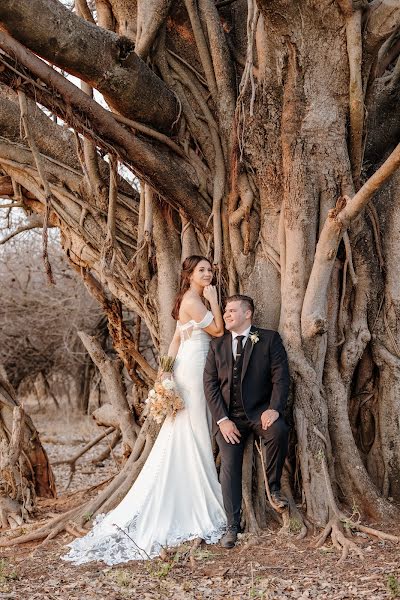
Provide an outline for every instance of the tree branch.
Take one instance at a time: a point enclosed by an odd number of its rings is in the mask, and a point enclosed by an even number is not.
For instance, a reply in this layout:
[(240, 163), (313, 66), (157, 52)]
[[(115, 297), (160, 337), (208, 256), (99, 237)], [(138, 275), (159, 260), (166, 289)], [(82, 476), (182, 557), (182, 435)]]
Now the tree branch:
[(172, 57), (168, 59), (179, 78), (197, 99), (208, 125), (215, 152), (213, 196), (213, 206), (212, 210), (214, 239), (214, 264), (220, 264), (222, 259), (222, 234), (221, 211), (222, 198), (224, 194), (226, 181), (226, 172), (223, 151), (220, 137), (218, 127), (212, 114), (206, 102), (198, 93), (194, 79), (191, 73), (185, 73), (181, 64)]
[(125, 442), (131, 450), (134, 447), (137, 435), (139, 429), (129, 408), (118, 367), (104, 352), (99, 341), (94, 337), (87, 335), (84, 331), (79, 331), (78, 334), (90, 356), (100, 371), (110, 399), (117, 413), (124, 443)]
[[(74, 135), (62, 125), (58, 125), (41, 110), (33, 100), (28, 99), (29, 110), (32, 117), (30, 121), (30, 128), (42, 157), (46, 162), (46, 172), (52, 171), (52, 175), (65, 182), (69, 188), (80, 195), (82, 190), (82, 169), (77, 156), (74, 140)], [(33, 165), (31, 154), (26, 152), (26, 146), (20, 138), (20, 113), (17, 96), (12, 89), (0, 84), (0, 143), (1, 151), (0, 156), (7, 156), (11, 158), (9, 151), (4, 152), (6, 146), (15, 148), (11, 156), (22, 165)], [(126, 180), (118, 177), (119, 196), (118, 200), (120, 205), (126, 205), (132, 212), (137, 212), (135, 198), (138, 202), (138, 193)], [(108, 177), (109, 165), (99, 157), (99, 163), (100, 175), (104, 178)], [(24, 156), (18, 159), (18, 152), (22, 152)], [(7, 137), (7, 143), (2, 139)]]
[(134, 52), (134, 44), (129, 40), (86, 21), (70, 11), (57, 0), (3, 0), (0, 4), (0, 21), (5, 29), (16, 39), (34, 52), (53, 64), (82, 79), (102, 93), (111, 107), (129, 117), (152, 125), (165, 131), (170, 130), (178, 115), (178, 105), (174, 95)]
[(378, 56), (378, 60), (376, 70), (376, 77), (382, 77), (384, 74), (388, 66), (399, 56), (400, 52), (400, 31), (395, 32), (382, 46), (379, 52)]
[[(148, 382), (152, 383), (156, 380), (157, 373), (142, 355), (136, 347), (129, 334), (124, 324), (120, 314), (117, 314), (115, 308), (106, 298), (99, 284), (91, 274), (86, 270), (82, 270), (81, 275), (86, 286), (91, 295), (100, 303), (107, 314), (110, 329), (113, 336), (113, 343), (116, 350), (120, 355), (130, 375), (131, 367), (128, 363), (127, 358), (131, 359), (132, 362), (137, 363), (135, 367), (139, 366), (141, 373)], [(118, 337), (114, 334), (118, 332)]]
[[(80, 165), (76, 155), (74, 141), (72, 133), (62, 126), (56, 124), (28, 97), (28, 104), (30, 112), (34, 117), (31, 121), (31, 130), (40, 152), (57, 161), (61, 161), (65, 167), (81, 172)], [(9, 140), (21, 143), (20, 128), (20, 110), (17, 94), (10, 88), (0, 84), (0, 130), (1, 136)]]
[(119, 122), (127, 125), (133, 129), (143, 133), (148, 136), (158, 140), (167, 145), (183, 158), (185, 158), (185, 154), (183, 150), (170, 138), (164, 134), (149, 127), (120, 115), (113, 113), (114, 118)]
[(339, 244), (344, 232), (350, 224), (361, 212), (375, 193), (395, 171), (400, 165), (400, 143), (389, 157), (362, 187), (352, 199), (340, 198), (337, 203), (336, 208), (330, 211), (323, 228), (317, 245), (313, 267), (309, 280), (304, 300), (301, 320), (303, 337), (310, 338), (327, 332), (326, 301), (331, 275)]
[[(147, 181), (178, 211), (181, 207), (199, 228), (206, 229), (207, 225), (206, 214), (209, 209), (203, 197), (199, 194), (196, 174), (190, 164), (156, 142), (151, 144), (144, 141), (138, 136), (134, 136), (117, 122), (111, 113), (103, 108), (74, 85), (39, 59), (4, 32), (0, 32), (0, 46), (18, 61), (13, 63), (11, 58), (0, 56), (0, 60), (6, 67), (0, 74), (0, 78), (8, 85), (17, 89), (23, 87), (24, 91), (46, 106), (78, 131), (84, 135), (95, 140), (98, 145), (107, 151), (117, 152), (121, 161), (131, 167), (137, 175)], [(21, 68), (17, 69), (19, 63), (24, 64), (30, 73), (22, 73)], [(48, 88), (35, 83), (37, 78), (44, 82)], [(14, 71), (19, 72), (22, 76), (16, 79)]]
[(199, 7), (201, 15), (206, 24), (212, 62), (218, 93), (218, 104), (217, 102), (218, 119), (222, 134), (228, 147), (228, 156), (231, 139), (232, 128), (235, 112), (236, 88), (234, 80), (233, 66), (225, 35), (218, 12), (213, 0), (199, 0)]
[(2, 245), (9, 241), (9, 240), (23, 232), (28, 231), (34, 229), (41, 228), (43, 225), (43, 221), (38, 218), (33, 221), (25, 225), (19, 227), (9, 234), (2, 239), (0, 241), (0, 245)]

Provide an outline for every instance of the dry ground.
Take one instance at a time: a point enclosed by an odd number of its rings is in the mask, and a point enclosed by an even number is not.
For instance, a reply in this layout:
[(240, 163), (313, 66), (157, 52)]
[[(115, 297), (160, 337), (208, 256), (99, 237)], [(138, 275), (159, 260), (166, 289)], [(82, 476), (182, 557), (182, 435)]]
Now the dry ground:
[[(84, 600), (165, 599), (213, 599), (240, 600), (248, 598), (262, 598), (266, 600), (315, 598), (321, 600), (358, 599), (379, 600), (400, 597), (400, 547), (392, 543), (379, 541), (360, 536), (353, 538), (364, 550), (364, 561), (350, 557), (343, 564), (338, 564), (338, 555), (329, 542), (319, 550), (311, 548), (312, 538), (300, 542), (293, 536), (279, 536), (275, 526), (261, 537), (243, 536), (235, 549), (228, 551), (216, 546), (200, 547), (191, 562), (189, 556), (190, 546), (183, 546), (163, 561), (135, 562), (111, 568), (99, 563), (76, 567), (59, 559), (65, 551), (65, 544), (72, 539), (69, 535), (60, 536), (43, 547), (33, 544), (22, 547), (3, 549), (0, 554), (0, 599), (37, 600), (41, 599)], [(56, 501), (41, 501), (38, 518), (44, 518), (81, 502), (97, 490), (82, 491), (112, 476), (118, 469), (118, 448), (114, 458), (107, 459), (102, 466), (95, 467), (90, 461), (106, 446), (100, 444), (78, 462), (76, 473), (68, 492), (63, 491), (68, 480), (68, 468), (61, 466), (54, 468), (60, 498)], [(76, 415), (67, 417), (61, 412), (48, 411), (44, 414), (32, 414), (52, 461), (72, 455), (99, 431), (89, 418)]]

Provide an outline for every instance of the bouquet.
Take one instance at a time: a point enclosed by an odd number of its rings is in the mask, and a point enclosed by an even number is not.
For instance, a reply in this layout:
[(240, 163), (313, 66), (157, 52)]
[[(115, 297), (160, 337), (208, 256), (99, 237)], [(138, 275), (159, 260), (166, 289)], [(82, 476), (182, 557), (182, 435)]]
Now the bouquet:
[(146, 401), (149, 405), (149, 414), (159, 425), (165, 417), (170, 416), (175, 417), (177, 412), (184, 408), (184, 402), (177, 392), (175, 384), (172, 378), (166, 378), (162, 379), (162, 374), (166, 372), (172, 373), (174, 358), (162, 356), (160, 360), (160, 373), (155, 383), (154, 388), (150, 390)]

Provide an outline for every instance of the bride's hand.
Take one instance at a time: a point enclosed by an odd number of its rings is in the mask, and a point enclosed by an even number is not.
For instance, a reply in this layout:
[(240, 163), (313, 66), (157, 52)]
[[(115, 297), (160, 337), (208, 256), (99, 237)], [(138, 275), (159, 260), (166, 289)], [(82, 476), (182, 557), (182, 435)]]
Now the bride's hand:
[(203, 294), (204, 298), (211, 304), (219, 302), (218, 301), (217, 291), (215, 286), (209, 285), (205, 287), (204, 286)]

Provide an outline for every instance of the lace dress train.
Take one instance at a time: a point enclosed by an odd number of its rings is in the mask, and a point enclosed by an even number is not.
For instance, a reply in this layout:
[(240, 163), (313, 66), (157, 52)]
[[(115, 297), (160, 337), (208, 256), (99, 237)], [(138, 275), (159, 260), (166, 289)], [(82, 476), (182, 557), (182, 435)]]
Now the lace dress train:
[(166, 418), (142, 471), (126, 496), (116, 508), (105, 516), (101, 515), (96, 519), (93, 528), (87, 535), (72, 542), (69, 553), (62, 558), (78, 564), (99, 560), (111, 565), (133, 560), (140, 560), (156, 557), (163, 547), (174, 547), (185, 541), (201, 537), (208, 543), (217, 543), (225, 529), (226, 521), (220, 485), (218, 481), (211, 447), (209, 415), (203, 391), (203, 373), (210, 337), (203, 329), (212, 322), (212, 312), (208, 312), (200, 323), (192, 321), (183, 325), (177, 324), (181, 334), (181, 342), (174, 369), (174, 379), (185, 406), (174, 418)]

